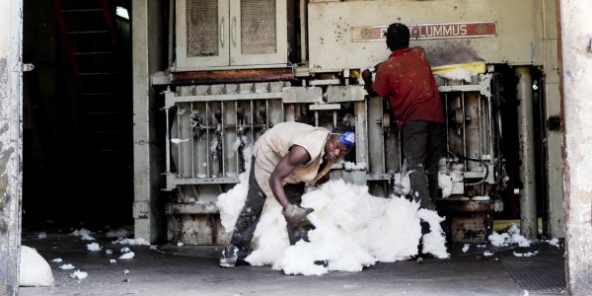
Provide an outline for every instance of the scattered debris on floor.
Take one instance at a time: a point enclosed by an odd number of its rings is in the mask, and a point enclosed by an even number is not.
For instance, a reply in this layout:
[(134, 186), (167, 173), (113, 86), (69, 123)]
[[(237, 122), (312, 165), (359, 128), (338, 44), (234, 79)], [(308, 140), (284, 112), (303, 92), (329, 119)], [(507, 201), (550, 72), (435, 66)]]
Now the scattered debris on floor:
[(127, 260), (132, 259), (135, 255), (135, 253), (131, 251), (125, 253), (118, 258), (121, 260)]
[(95, 238), (91, 236), (91, 231), (87, 229), (83, 228), (82, 229), (73, 231), (71, 234), (71, 235), (79, 237), (83, 240), (91, 240), (89, 241), (95, 240)]
[(464, 244), (462, 249), (463, 253), (466, 253), (470, 248), (470, 244), (466, 243), (468, 244)]
[(69, 264), (64, 264), (59, 266), (60, 269), (65, 270), (71, 270), (75, 268), (75, 266), (71, 264), (67, 263)]
[[(51, 265), (33, 249), (22, 245), (21, 252), (21, 261), (20, 286), (52, 286), (54, 282)], [(110, 230), (105, 233), (105, 238), (118, 238), (110, 243), (114, 245), (118, 244), (121, 245), (140, 246), (149, 245), (144, 239), (134, 239), (124, 238), (131, 233), (123, 228), (115, 230)], [(93, 241), (90, 243), (81, 245), (87, 252), (92, 253), (100, 252), (103, 248), (96, 240), (93, 236), (93, 232), (84, 228), (71, 231), (70, 236), (76, 237), (82, 241)], [(85, 279), (89, 276), (88, 272), (78, 269), (73, 264), (64, 262), (63, 258), (55, 258), (49, 261), (54, 264), (56, 269), (64, 271), (76, 270), (68, 274), (68, 277), (79, 281)], [(129, 260), (134, 259), (135, 253), (128, 247), (126, 246), (121, 248), (122, 255), (118, 259)], [(49, 235), (45, 232), (41, 232), (36, 235), (36, 239), (41, 240), (47, 240)], [(105, 249), (104, 254), (109, 256), (113, 254), (112, 249)], [(117, 263), (117, 259), (108, 259), (111, 264)], [(58, 249), (59, 245), (54, 245), (52, 249)], [(129, 269), (125, 271), (129, 274)]]
[(83, 271), (77, 270), (70, 274), (70, 276), (71, 278), (76, 279), (80, 279), (80, 280), (84, 279), (88, 277), (88, 273)]
[(492, 245), (498, 247), (503, 247), (513, 245), (517, 245), (521, 247), (530, 247), (532, 241), (526, 238), (520, 234), (520, 230), (517, 224), (510, 224), (506, 232), (500, 233), (494, 232), (488, 238)]
[(91, 252), (97, 252), (101, 250), (101, 248), (99, 244), (95, 242), (85, 245), (87, 246), (87, 250)]
[[(530, 257), (535, 256), (540, 252), (537, 250), (530, 250), (531, 249), (536, 246), (537, 241), (530, 240), (521, 235), (520, 232), (519, 225), (512, 223), (508, 225), (508, 226), (505, 232), (498, 233), (494, 232), (488, 238), (492, 245), (492, 246), (501, 248), (504, 247), (518, 248), (523, 250), (513, 251), (513, 255), (516, 257)], [(560, 240), (556, 238), (552, 238), (551, 240), (546, 240), (538, 241), (540, 243), (546, 243), (552, 246), (561, 247)], [(528, 250), (524, 251), (527, 247), (529, 250)]]

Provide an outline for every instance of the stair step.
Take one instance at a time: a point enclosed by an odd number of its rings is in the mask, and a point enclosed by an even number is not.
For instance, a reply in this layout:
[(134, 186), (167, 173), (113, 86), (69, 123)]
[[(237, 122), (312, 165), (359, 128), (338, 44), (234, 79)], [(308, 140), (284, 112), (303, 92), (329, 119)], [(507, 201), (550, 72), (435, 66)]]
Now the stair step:
[(108, 168), (115, 169), (126, 169), (131, 166), (133, 166), (133, 151), (128, 151), (130, 152), (124, 154), (102, 153), (93, 153), (92, 157), (95, 162), (100, 165), (103, 170)]
[(110, 130), (94, 131), (95, 134), (102, 135), (110, 135), (108, 134), (117, 135), (122, 135), (127, 133), (131, 133), (131, 127), (130, 130)]
[(81, 75), (80, 80), (82, 84), (83, 89), (85, 93), (93, 93), (116, 92), (125, 92), (126, 89), (129, 89), (129, 83), (126, 84), (126, 79), (121, 75)]
[(113, 171), (125, 170), (129, 170), (133, 168), (132, 166), (108, 166), (103, 168), (106, 170)]
[(122, 112), (131, 117), (133, 106), (129, 100), (123, 99), (119, 100), (103, 102), (87, 101), (85, 103), (86, 109), (96, 113), (103, 112), (111, 112), (115, 110)]
[(76, 57), (78, 61), (80, 73), (121, 73), (125, 69), (117, 56), (116, 55), (100, 54), (95, 54), (91, 55), (77, 55)]
[(131, 133), (131, 124), (129, 130), (121, 130), (103, 131), (95, 131), (95, 134), (99, 134), (103, 136), (114, 135), (120, 135), (128, 133)]
[(133, 132), (130, 127), (130, 131), (126, 132), (118, 133), (93, 133), (88, 142), (90, 146), (98, 150), (106, 150), (121, 149), (123, 146), (127, 149), (133, 149)]
[(91, 131), (91, 137), (92, 135), (93, 134), (120, 134), (131, 133), (131, 129), (130, 131), (124, 130), (112, 130), (102, 129), (104, 130), (99, 130)]
[(68, 34), (71, 41), (78, 52), (99, 52), (114, 51), (114, 46), (111, 39), (111, 35), (107, 33), (100, 34)]
[(89, 112), (89, 115), (98, 116), (108, 116), (115, 115), (117, 116), (128, 115), (128, 112), (119, 111), (115, 111), (109, 112), (101, 111), (103, 112)]
[(98, 31), (108, 31), (108, 27), (103, 13), (101, 10), (100, 12), (88, 13), (70, 13), (62, 14), (64, 20), (67, 24), (67, 28), (69, 35), (74, 34), (70, 32)]
[(93, 93), (85, 93), (82, 95), (87, 96), (101, 96), (110, 95), (108, 96), (115, 95), (122, 95), (126, 93), (122, 92), (95, 92)]
[(106, 30), (90, 30), (86, 31), (69, 31), (65, 33), (69, 34), (73, 34), (71, 35), (78, 34), (103, 34), (110, 33)]
[(97, 72), (91, 73), (93, 72), (89, 72), (87, 73), (79, 73), (80, 76), (86, 76), (103, 75), (118, 75), (121, 73), (117, 72)]
[(100, 149), (97, 151), (102, 152), (129, 152), (134, 150), (131, 148), (131, 145), (129, 145), (130, 147), (128, 148), (122, 148), (116, 149), (118, 148), (104, 149)]
[(72, 54), (77, 55), (112, 55), (115, 53), (112, 51), (96, 51), (94, 52), (75, 52)]
[(83, 10), (98, 9), (102, 9), (101, 2), (99, 1), (91, 1), (71, 0), (61, 0), (59, 1), (61, 9), (59, 10)]
[(89, 9), (69, 9), (61, 10), (62, 13), (70, 13), (87, 12), (101, 12), (104, 10), (100, 8), (91, 8)]

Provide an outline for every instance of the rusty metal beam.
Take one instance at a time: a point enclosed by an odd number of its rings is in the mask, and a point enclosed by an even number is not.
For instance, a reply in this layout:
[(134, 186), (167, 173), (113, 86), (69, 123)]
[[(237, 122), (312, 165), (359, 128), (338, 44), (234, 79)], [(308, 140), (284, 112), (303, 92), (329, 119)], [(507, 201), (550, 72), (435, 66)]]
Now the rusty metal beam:
[(294, 80), (293, 68), (265, 68), (263, 69), (246, 69), (224, 70), (193, 71), (187, 72), (176, 72), (172, 74), (173, 77), (172, 84), (182, 85), (191, 84), (220, 83), (238, 83), (255, 82), (278, 81)]
[(193, 214), (217, 214), (219, 211), (215, 203), (192, 203), (188, 204), (174, 203), (170, 203), (165, 206), (165, 214), (170, 215)]
[(465, 213), (462, 215), (457, 214), (449, 218), (450, 228), (450, 235), (451, 241), (459, 243), (487, 243), (489, 235), (491, 235), (493, 230), (493, 220), (491, 212), (490, 213), (482, 212), (473, 212), (471, 213)]
[(440, 199), (436, 201), (437, 203), (438, 209), (447, 212), (495, 212), (495, 202), (492, 200), (482, 201), (464, 200), (444, 199)]

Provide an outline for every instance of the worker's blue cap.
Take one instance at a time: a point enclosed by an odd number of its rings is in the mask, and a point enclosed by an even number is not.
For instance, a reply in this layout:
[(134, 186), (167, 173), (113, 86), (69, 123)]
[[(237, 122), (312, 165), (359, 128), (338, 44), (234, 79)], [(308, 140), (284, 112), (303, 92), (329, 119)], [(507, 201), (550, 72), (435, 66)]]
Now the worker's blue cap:
[(340, 138), (339, 141), (345, 144), (349, 148), (351, 148), (355, 143), (355, 141), (356, 137), (354, 132), (349, 131), (344, 133), (343, 133)]

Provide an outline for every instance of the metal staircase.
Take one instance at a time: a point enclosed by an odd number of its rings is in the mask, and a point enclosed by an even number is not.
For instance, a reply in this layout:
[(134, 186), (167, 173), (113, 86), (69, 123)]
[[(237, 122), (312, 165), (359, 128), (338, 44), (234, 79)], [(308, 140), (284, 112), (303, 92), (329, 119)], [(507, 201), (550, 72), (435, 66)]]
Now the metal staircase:
[(76, 98), (75, 110), (78, 126), (78, 140), (82, 150), (79, 154), (79, 173), (83, 175), (79, 180), (93, 198), (102, 198), (110, 207), (125, 206), (130, 210), (133, 199), (133, 185), (132, 122), (131, 65), (121, 47), (118, 38), (118, 29), (115, 23), (115, 7), (107, 0), (52, 0), (59, 28), (62, 46), (72, 71), (72, 80), (76, 87)]

